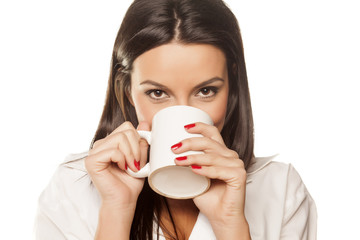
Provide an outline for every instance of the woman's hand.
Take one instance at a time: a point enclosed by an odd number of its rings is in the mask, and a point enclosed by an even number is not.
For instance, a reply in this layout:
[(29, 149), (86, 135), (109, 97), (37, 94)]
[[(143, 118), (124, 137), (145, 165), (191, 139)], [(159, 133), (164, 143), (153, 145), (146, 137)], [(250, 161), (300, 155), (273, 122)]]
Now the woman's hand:
[(200, 123), (190, 124), (184, 128), (190, 133), (194, 133), (201, 134), (205, 137), (196, 137), (183, 140), (180, 144), (175, 144), (172, 149), (174, 153), (178, 154), (192, 150), (195, 151), (203, 151), (205, 154), (188, 155), (185, 160), (183, 156), (175, 160), (175, 164), (183, 166), (192, 166), (192, 170), (197, 174), (205, 176), (212, 179), (211, 186), (207, 192), (195, 198), (194, 202), (199, 209), (209, 220), (218, 239), (250, 239), (248, 224), (245, 218), (244, 211), (245, 200), (246, 172), (243, 161), (239, 159), (238, 154), (234, 151), (227, 148), (224, 143), (220, 133), (216, 127)]
[[(130, 176), (124, 171), (128, 168), (135, 172), (145, 165), (147, 158), (148, 143), (140, 137), (133, 125), (129, 122), (124, 122), (110, 134), (103, 139), (96, 141), (88, 156), (85, 160), (85, 166), (95, 186), (99, 192), (102, 200), (102, 206), (125, 210), (131, 209), (135, 210), (136, 202), (144, 183), (144, 179), (138, 179)], [(149, 130), (149, 125), (143, 121), (138, 127), (139, 130)]]
[[(131, 177), (124, 171), (129, 168), (136, 173), (140, 168), (146, 164), (148, 144), (143, 138), (142, 140), (133, 125), (129, 122), (124, 122), (110, 134), (103, 139), (96, 141), (88, 156), (85, 160), (85, 166), (95, 186), (99, 192), (102, 200), (102, 205), (111, 206), (118, 209), (135, 208), (138, 196), (143, 188), (144, 180)], [(141, 122), (138, 127), (139, 130), (149, 130), (149, 126), (146, 122)]]
[[(133, 178), (125, 172), (128, 167), (135, 172), (145, 165), (147, 158), (148, 143), (140, 137), (136, 130), (130, 122), (125, 122), (103, 139), (96, 141), (88, 156), (85, 160), (85, 166), (91, 178), (101, 197), (102, 202), (99, 214), (99, 219), (95, 239), (99, 240), (126, 239), (129, 235), (136, 207), (137, 199), (143, 187), (144, 179)], [(143, 122), (138, 125), (138, 130), (149, 130), (149, 125)]]

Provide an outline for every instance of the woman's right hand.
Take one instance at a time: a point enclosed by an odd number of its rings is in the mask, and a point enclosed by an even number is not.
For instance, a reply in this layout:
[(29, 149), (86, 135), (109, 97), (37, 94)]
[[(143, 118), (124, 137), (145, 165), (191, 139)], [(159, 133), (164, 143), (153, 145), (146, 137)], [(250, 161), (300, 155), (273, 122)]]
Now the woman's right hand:
[[(102, 201), (102, 205), (111, 206), (112, 208), (123, 209), (135, 208), (138, 197), (143, 187), (144, 182), (144, 178), (133, 178), (124, 171), (129, 167), (132, 171), (136, 172), (146, 164), (148, 145), (146, 140), (140, 138), (139, 134), (130, 122), (124, 122), (110, 134), (103, 139), (96, 141), (85, 160), (85, 166), (95, 186), (100, 194)], [(138, 127), (138, 130), (150, 130), (150, 126), (145, 122), (141, 122)]]

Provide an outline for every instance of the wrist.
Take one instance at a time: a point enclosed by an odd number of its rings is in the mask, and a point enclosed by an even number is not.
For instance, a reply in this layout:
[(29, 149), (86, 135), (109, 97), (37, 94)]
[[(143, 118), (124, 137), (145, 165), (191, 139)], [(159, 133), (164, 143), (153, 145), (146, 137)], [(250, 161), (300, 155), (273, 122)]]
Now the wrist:
[(121, 212), (126, 211), (124, 212), (128, 212), (135, 211), (137, 202), (137, 200), (136, 198), (133, 202), (129, 202), (125, 203), (124, 202), (120, 200), (108, 199), (110, 200), (102, 199), (101, 202), (101, 206), (100, 210), (115, 210)]
[(251, 239), (249, 226), (245, 216), (240, 218), (226, 221), (215, 221), (211, 222), (212, 227), (216, 236), (216, 239), (221, 240), (233, 240), (231, 239), (238, 240), (245, 240)]
[(101, 206), (99, 214), (99, 220), (113, 219), (112, 220), (113, 224), (122, 223), (128, 223), (130, 227), (135, 213), (136, 205), (121, 206), (103, 203)]
[(135, 207), (130, 206), (128, 207), (121, 207), (112, 205), (102, 204), (99, 213), (99, 217), (97, 231), (95, 239), (104, 239), (108, 240), (113, 239), (129, 239), (131, 227), (135, 211)]

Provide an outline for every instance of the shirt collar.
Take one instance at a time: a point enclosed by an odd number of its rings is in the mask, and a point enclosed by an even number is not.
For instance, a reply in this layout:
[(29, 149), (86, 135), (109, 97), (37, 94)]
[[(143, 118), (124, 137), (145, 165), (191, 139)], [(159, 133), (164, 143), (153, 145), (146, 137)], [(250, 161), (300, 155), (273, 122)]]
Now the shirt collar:
[(85, 167), (85, 162), (83, 161), (79, 161), (88, 156), (88, 151), (85, 152), (77, 154), (71, 154), (67, 156), (62, 164), (64, 166), (75, 169), (85, 172), (87, 172), (86, 168)]
[(278, 156), (278, 154), (267, 157), (257, 157), (252, 160), (247, 170), (247, 174), (248, 176), (254, 174), (262, 169), (270, 163), (274, 158)]

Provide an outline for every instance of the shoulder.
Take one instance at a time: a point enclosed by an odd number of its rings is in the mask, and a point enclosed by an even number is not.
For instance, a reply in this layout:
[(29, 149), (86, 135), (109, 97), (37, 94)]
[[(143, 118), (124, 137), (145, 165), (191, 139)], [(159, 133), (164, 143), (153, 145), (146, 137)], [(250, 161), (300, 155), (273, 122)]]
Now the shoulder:
[(284, 185), (285, 188), (288, 185), (304, 184), (303, 183), (299, 174), (295, 169), (292, 164), (282, 162), (274, 161), (277, 159), (278, 155), (267, 157), (263, 157), (255, 158), (250, 165), (248, 169), (247, 174), (248, 183), (256, 181), (262, 181), (260, 182), (266, 181), (267, 184), (274, 184), (278, 182), (275, 186)]
[[(79, 237), (79, 239), (83, 239), (87, 236), (90, 237), (95, 234), (98, 216), (98, 211), (101, 199), (86, 170), (84, 160), (87, 156), (87, 152), (77, 154), (73, 154), (66, 157), (64, 162), (59, 165), (48, 185), (40, 195), (38, 205), (37, 225), (38, 231), (44, 232), (41, 228), (52, 226), (56, 226), (55, 230), (61, 232), (65, 237), (70, 235)], [(49, 232), (47, 229), (45, 232)]]
[[(281, 239), (289, 232), (298, 234), (298, 232), (306, 228), (306, 231), (316, 225), (316, 209), (315, 204), (300, 176), (292, 164), (274, 161), (276, 156), (262, 158), (256, 158), (252, 164), (248, 169), (247, 178), (245, 213), (250, 224), (253, 239)], [(295, 219), (297, 224), (288, 224)], [(292, 238), (288, 239), (300, 239), (291, 234)], [(313, 234), (316, 230), (311, 229), (311, 234)], [(292, 229), (289, 231), (286, 229)]]
[(257, 214), (261, 212), (265, 213), (269, 216), (281, 216), (279, 214), (282, 210), (284, 202), (286, 190), (288, 183), (288, 176), (291, 165), (289, 164), (274, 161), (276, 156), (270, 156), (272, 157), (255, 158), (249, 167), (247, 172), (246, 193), (246, 207), (250, 210), (256, 209)]
[(84, 161), (88, 154), (88, 152), (84, 152), (79, 154), (72, 154), (67, 156), (64, 161), (59, 165), (54, 174), (48, 185), (40, 197), (40, 201), (49, 199), (50, 196), (55, 195), (62, 198), (72, 202), (77, 203), (85, 204), (89, 202), (93, 199), (97, 199), (98, 195), (97, 191), (95, 187), (92, 183), (91, 179), (85, 167)]
[[(84, 194), (90, 194), (95, 195), (94, 189), (96, 190), (92, 183), (91, 179), (86, 170), (84, 160), (88, 156), (88, 152), (84, 152), (79, 154), (72, 154), (67, 156), (63, 162), (59, 165), (54, 174), (48, 186), (48, 188), (54, 187), (59, 190), (71, 200), (78, 201), (84, 199)], [(44, 192), (46, 192), (46, 188)]]
[(269, 158), (260, 158), (259, 161), (262, 162), (262, 165), (254, 171), (248, 173), (248, 178), (249, 186), (253, 185), (252, 187), (258, 190), (264, 190), (258, 192), (257, 195), (265, 194), (268, 199), (274, 198), (280, 200), (277, 202), (282, 202), (285, 211), (297, 205), (306, 198), (310, 199), (312, 202), (312, 199), (300, 175), (293, 165), (289, 163), (280, 162), (274, 161), (274, 157)]
[(267, 198), (275, 197), (284, 200), (288, 197), (289, 198), (293, 198), (297, 196), (301, 197), (309, 194), (299, 174), (296, 170), (292, 164), (282, 162), (274, 161), (277, 159), (277, 155), (268, 157), (255, 158), (251, 165), (249, 167), (247, 173), (247, 187), (249, 190), (249, 194), (255, 193), (257, 196), (266, 193)]

